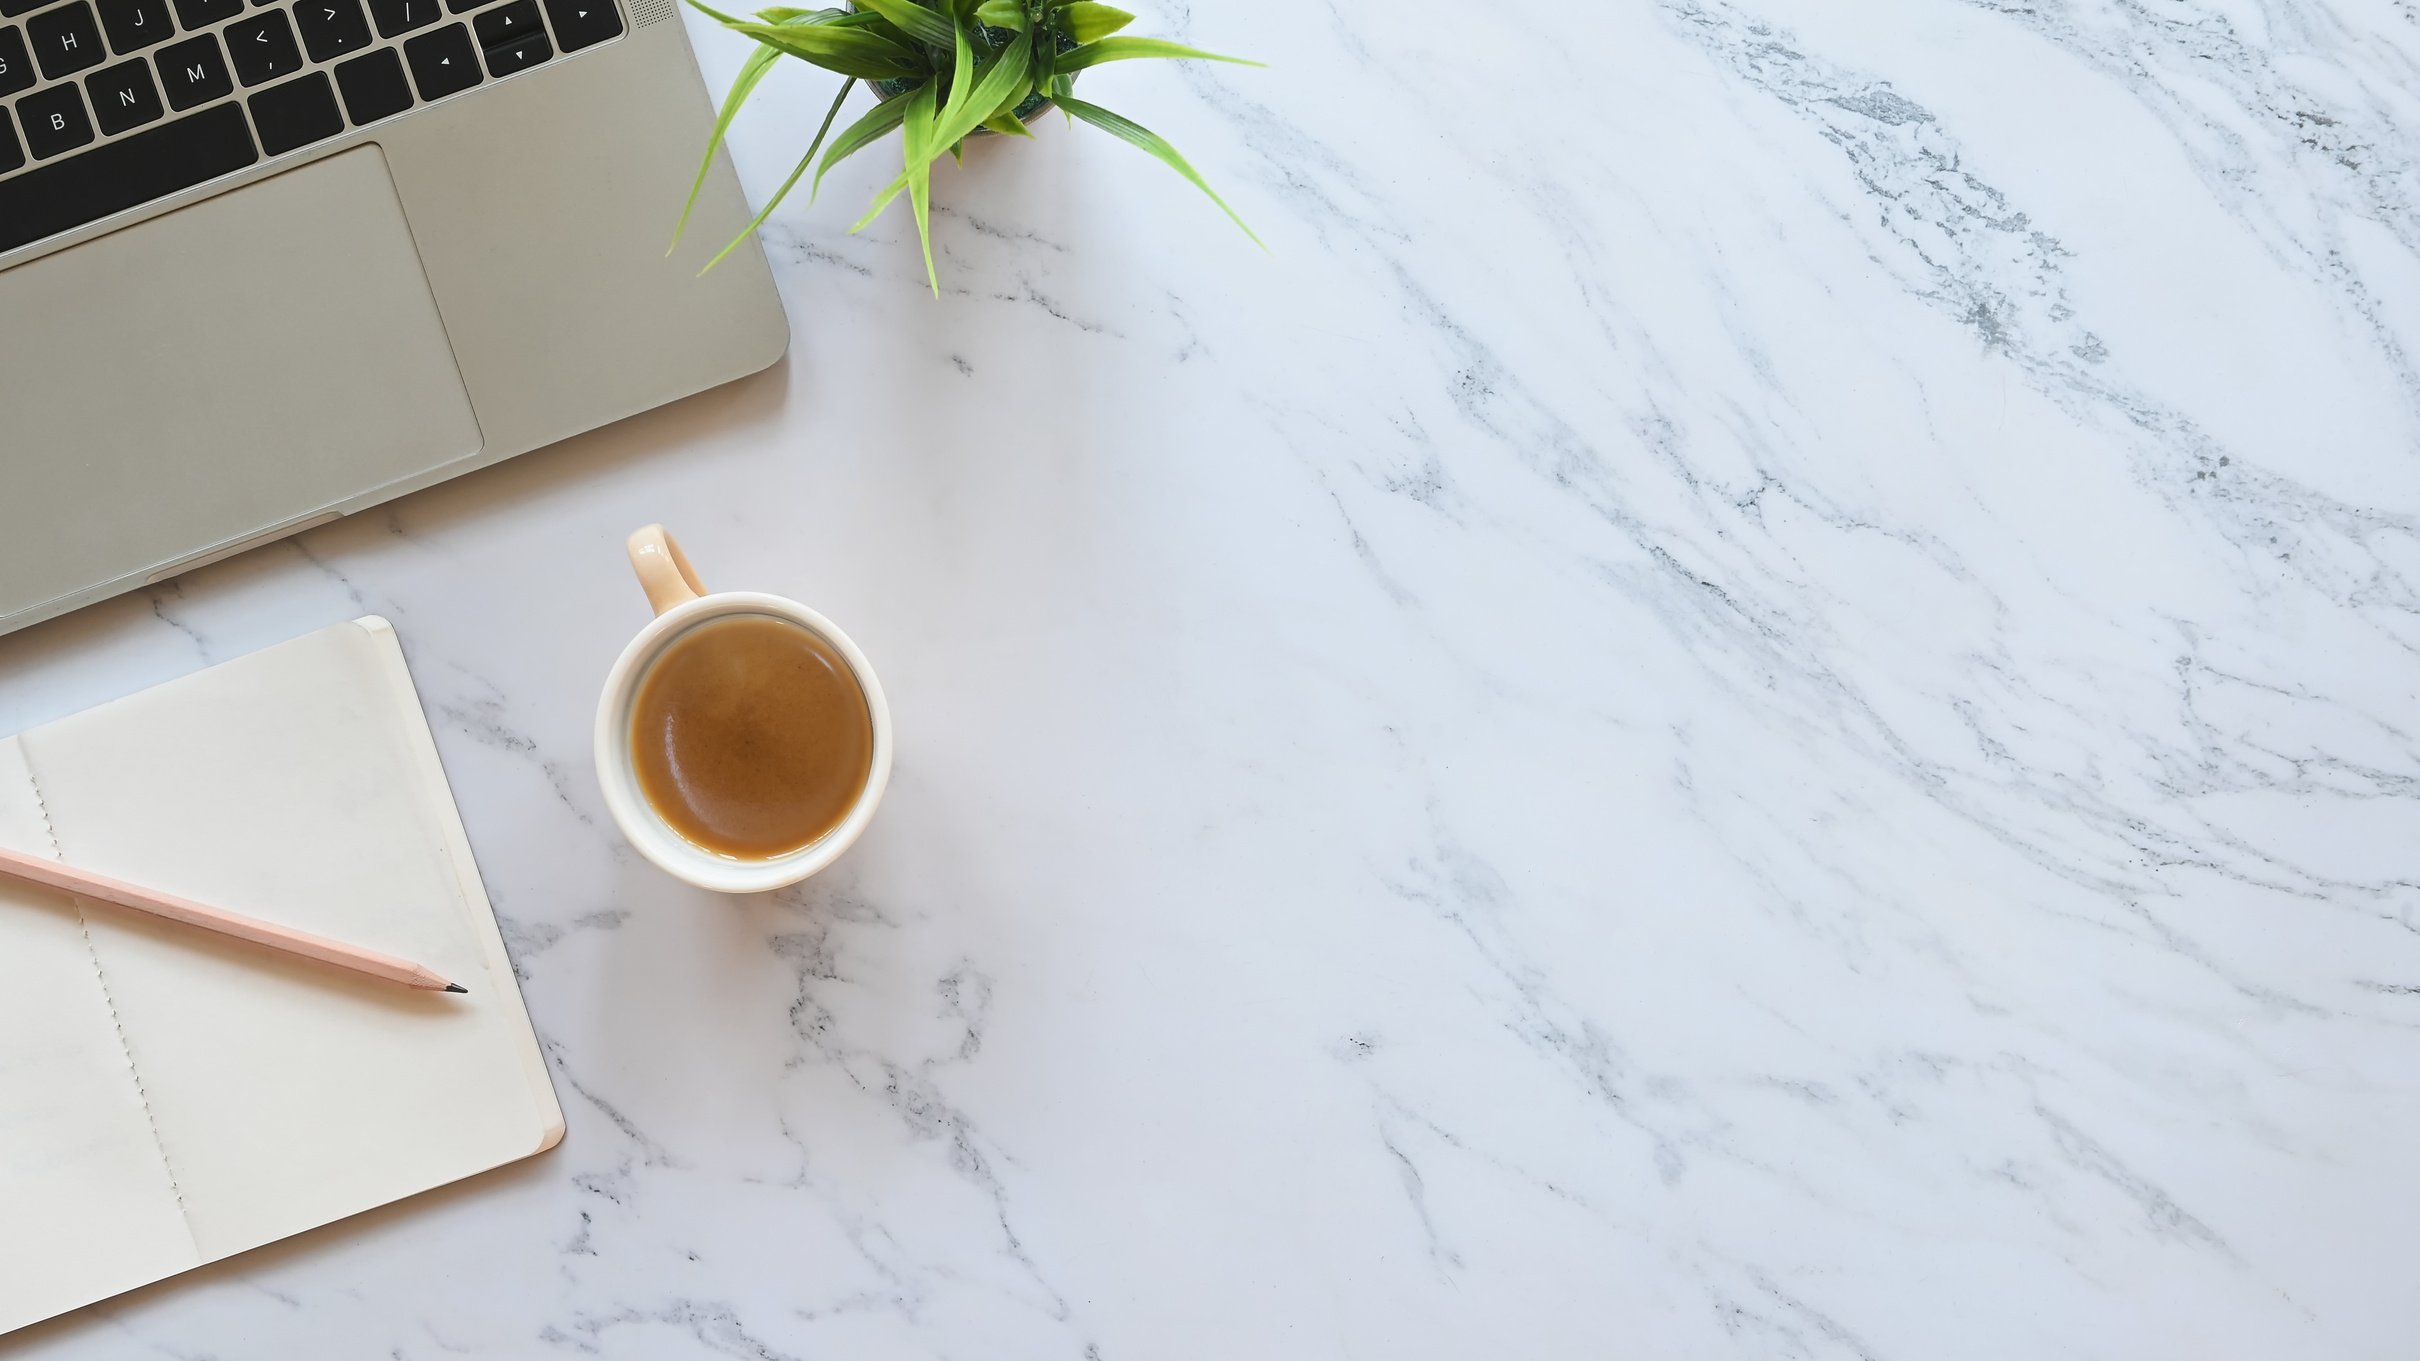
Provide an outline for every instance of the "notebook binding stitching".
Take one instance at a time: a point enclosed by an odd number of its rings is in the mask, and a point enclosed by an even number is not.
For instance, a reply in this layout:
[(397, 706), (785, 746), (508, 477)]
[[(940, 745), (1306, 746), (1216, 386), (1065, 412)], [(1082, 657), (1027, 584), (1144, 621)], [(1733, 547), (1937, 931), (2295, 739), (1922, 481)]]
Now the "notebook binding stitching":
[[(125, 1031), (81, 901), (70, 896), (89, 958), (93, 961), (97, 980), (131, 1077), (178, 1208), (180, 1220), (191, 1235), (191, 1219), (184, 1193), (168, 1151)], [(29, 762), (28, 781), (53, 859), (66, 861), (40, 782), (33, 778)]]

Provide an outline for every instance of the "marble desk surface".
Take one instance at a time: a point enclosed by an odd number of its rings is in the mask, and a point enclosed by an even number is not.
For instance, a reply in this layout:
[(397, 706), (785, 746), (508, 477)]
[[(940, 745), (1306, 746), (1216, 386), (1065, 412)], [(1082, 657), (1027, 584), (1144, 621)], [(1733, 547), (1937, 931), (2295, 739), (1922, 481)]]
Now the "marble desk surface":
[[(1176, 178), (1090, 129), (977, 149), (937, 187), (935, 302), (903, 213), (846, 234), (884, 170), (869, 156), (767, 228), (796, 333), (790, 359), (765, 375), (0, 642), (0, 730), (11, 730), (364, 611), (398, 623), (566, 1107), (569, 1137), (549, 1156), (28, 1331), (0, 1352), (38, 1358), (1815, 1358), (2408, 1358), (2420, 1318), (2420, 8), (2410, 0), (1633, 0), (1603, 5), (1144, 1), (1140, 30), (1276, 59), (1272, 70), (1122, 66), (1091, 75), (1095, 95), (1171, 136), (1270, 243), (1265, 256)], [(726, 901), (676, 886), (617, 843), (590, 773), (587, 733), (601, 672), (644, 615), (617, 545), (655, 518), (681, 532), (709, 582), (799, 595), (849, 627), (883, 671), (899, 725), (897, 780), (869, 839), (804, 890)], [(777, 184), (831, 86), (785, 69), (735, 145), (753, 195)], [(698, 30), (718, 87), (744, 46)]]

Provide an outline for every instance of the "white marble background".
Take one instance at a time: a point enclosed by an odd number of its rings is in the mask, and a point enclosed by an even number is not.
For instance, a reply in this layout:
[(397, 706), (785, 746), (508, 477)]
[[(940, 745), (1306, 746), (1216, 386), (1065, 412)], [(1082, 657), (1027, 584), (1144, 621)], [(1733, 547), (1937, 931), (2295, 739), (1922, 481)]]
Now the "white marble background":
[[(1272, 243), (1265, 257), (1171, 176), (1089, 130), (979, 151), (939, 186), (943, 301), (926, 298), (904, 216), (844, 235), (882, 170), (866, 160), (770, 228), (798, 339), (775, 373), (0, 643), (0, 730), (28, 724), (367, 609), (399, 622), (553, 1063), (571, 1135), (539, 1161), (30, 1331), (0, 1351), (23, 1357), (1192, 1358), (1288, 1357), (2387, 1358), (2413, 1354), (2420, 1178), (2420, 8), (2410, 0), (1628, 0), (1612, 5), (1145, 1), (1143, 30), (1274, 59), (1272, 71), (1109, 68), (1085, 88), (1175, 139)], [(683, 532), (710, 581), (801, 594), (850, 627), (885, 672), (902, 733), (897, 784), (869, 841), (807, 891), (726, 903), (673, 886), (614, 842), (586, 763), (593, 686), (643, 612), (616, 545), (654, 517)], [(790, 72), (737, 139), (752, 192), (775, 183), (829, 86)], [(743, 49), (712, 37), (703, 60), (719, 84)]]

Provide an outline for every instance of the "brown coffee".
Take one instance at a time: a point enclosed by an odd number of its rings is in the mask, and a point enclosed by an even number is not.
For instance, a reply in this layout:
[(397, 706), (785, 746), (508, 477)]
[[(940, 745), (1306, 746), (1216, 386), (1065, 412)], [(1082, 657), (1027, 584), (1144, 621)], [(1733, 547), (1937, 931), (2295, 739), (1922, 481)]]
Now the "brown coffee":
[(638, 786), (660, 817), (685, 839), (714, 854), (745, 860), (771, 859), (809, 846), (837, 828), (865, 790), (872, 766), (873, 728), (866, 697), (845, 659), (824, 638), (789, 620), (763, 615), (735, 615), (706, 622), (683, 633), (658, 656), (637, 689), (631, 709), (630, 744)]

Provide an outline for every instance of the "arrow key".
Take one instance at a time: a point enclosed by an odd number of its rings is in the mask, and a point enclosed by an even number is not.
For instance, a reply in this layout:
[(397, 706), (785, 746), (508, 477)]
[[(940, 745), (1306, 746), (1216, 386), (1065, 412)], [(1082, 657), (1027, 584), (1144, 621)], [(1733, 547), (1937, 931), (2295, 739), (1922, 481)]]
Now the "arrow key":
[(473, 87), (483, 80), (478, 54), (466, 25), (456, 22), (406, 41), (404, 51), (416, 86), (423, 100), (435, 100)]
[(624, 26), (613, 0), (545, 0), (548, 17), (552, 25), (557, 43), (564, 53), (574, 52), (621, 35)]
[(528, 33), (543, 32), (539, 17), (537, 0), (513, 0), (513, 2), (477, 15), (472, 22), (477, 45), (484, 51), (515, 42)]
[(554, 55), (544, 31), (535, 31), (507, 43), (487, 48), (485, 52), (489, 73), (499, 78), (511, 75), (548, 60)]

